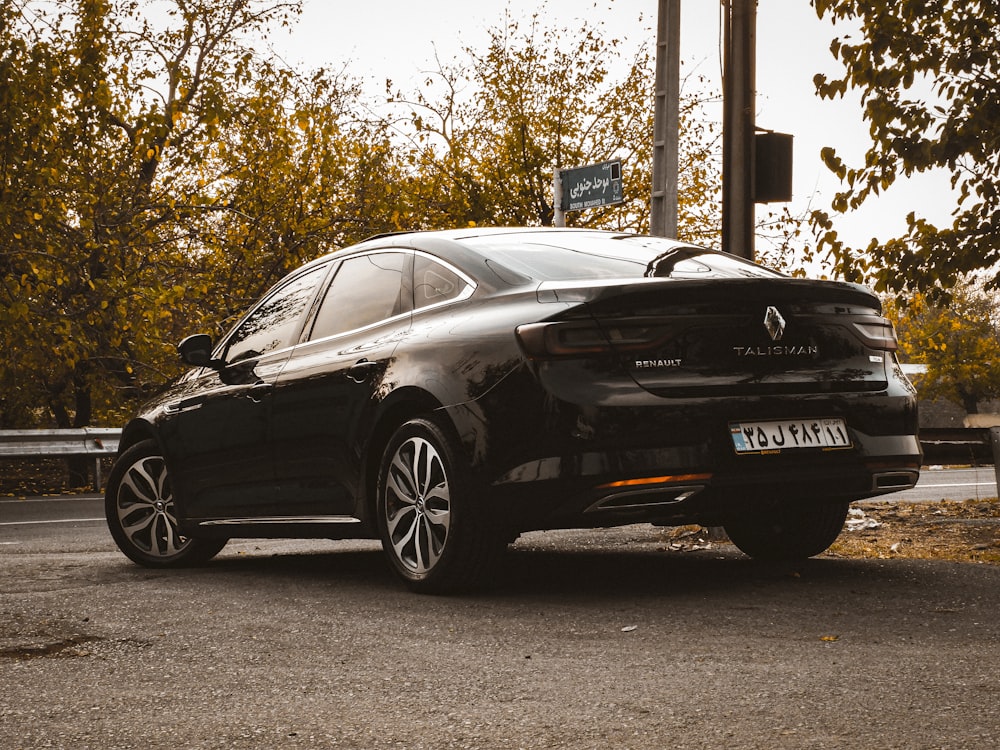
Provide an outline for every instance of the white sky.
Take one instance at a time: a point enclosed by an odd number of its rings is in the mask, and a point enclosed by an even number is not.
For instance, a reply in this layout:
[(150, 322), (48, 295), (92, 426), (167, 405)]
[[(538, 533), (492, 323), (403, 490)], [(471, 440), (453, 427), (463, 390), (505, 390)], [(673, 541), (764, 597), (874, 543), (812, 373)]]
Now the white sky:
[[(487, 29), (502, 26), (506, 7), (514, 18), (526, 18), (543, 9), (555, 19), (558, 28), (578, 28), (580, 18), (603, 23), (609, 37), (616, 37), (635, 45), (654, 45), (658, 0), (380, 0), (345, 3), (338, 0), (305, 0), (303, 16), (288, 39), (276, 33), (271, 40), (289, 62), (338, 67), (345, 62), (353, 76), (371, 81), (373, 94), (383, 90), (386, 77), (407, 89), (417, 84), (421, 70), (433, 69), (435, 52), (446, 62), (459, 54), (463, 46), (484, 47)], [(757, 126), (795, 135), (793, 200), (790, 207), (794, 214), (813, 206), (827, 209), (839, 183), (818, 158), (822, 146), (834, 146), (850, 165), (859, 163), (869, 142), (857, 97), (832, 102), (816, 98), (812, 78), (819, 71), (834, 76), (840, 71), (829, 52), (829, 41), (848, 32), (819, 19), (807, 0), (759, 0), (757, 24)], [(938, 174), (898, 183), (875, 203), (836, 221), (842, 237), (855, 246), (864, 246), (874, 235), (885, 240), (903, 232), (905, 215), (912, 210), (938, 224), (946, 224), (953, 202), (946, 177)], [(681, 0), (681, 56), (684, 72), (696, 69), (721, 91), (719, 2), (715, 0)], [(758, 205), (758, 217), (768, 209)]]

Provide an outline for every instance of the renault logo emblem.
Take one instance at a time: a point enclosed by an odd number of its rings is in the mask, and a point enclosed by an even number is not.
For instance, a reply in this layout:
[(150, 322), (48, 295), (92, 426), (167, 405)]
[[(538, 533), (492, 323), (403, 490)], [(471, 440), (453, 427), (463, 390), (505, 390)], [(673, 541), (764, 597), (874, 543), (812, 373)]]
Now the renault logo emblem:
[(778, 341), (782, 339), (786, 324), (784, 319), (776, 307), (770, 305), (766, 311), (764, 325), (770, 336), (773, 341)]

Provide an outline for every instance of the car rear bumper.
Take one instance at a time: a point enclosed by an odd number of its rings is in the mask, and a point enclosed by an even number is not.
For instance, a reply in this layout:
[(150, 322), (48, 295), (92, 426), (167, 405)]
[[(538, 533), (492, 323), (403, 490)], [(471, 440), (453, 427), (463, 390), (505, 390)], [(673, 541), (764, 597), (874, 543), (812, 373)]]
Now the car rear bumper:
[[(798, 449), (747, 454), (738, 453), (731, 438), (728, 415), (735, 419), (761, 419), (776, 413), (773, 405), (747, 399), (696, 411), (605, 409), (577, 416), (569, 430), (537, 429), (521, 442), (522, 451), (537, 450), (542, 453), (496, 473), (491, 483), (506, 514), (522, 527), (607, 526), (644, 520), (715, 524), (771, 501), (785, 498), (804, 502), (851, 501), (912, 487), (918, 479), (922, 455), (916, 432), (916, 411), (907, 397), (886, 397), (800, 401), (790, 408), (786, 402), (780, 415), (843, 416), (851, 436), (851, 447), (836, 449)], [(862, 428), (877, 429), (887, 425), (906, 430), (896, 434), (873, 434)]]
[(800, 498), (803, 502), (826, 500), (856, 500), (912, 487), (918, 479), (922, 452), (916, 435), (870, 436), (854, 431), (855, 446), (849, 451), (817, 451), (809, 454), (789, 453), (783, 455), (715, 456), (707, 444), (571, 454), (530, 460), (501, 475), (492, 486), (530, 515), (534, 515), (516, 495), (529, 496), (547, 508), (544, 514), (582, 514), (595, 521), (617, 515), (683, 514), (693, 509), (719, 508), (731, 512), (752, 501), (782, 497)]
[[(507, 393), (503, 385), (476, 401), (449, 410), (468, 450), (472, 467), (492, 489), (504, 517), (523, 529), (612, 525), (638, 520), (677, 519), (681, 524), (734, 516), (762, 503), (784, 498), (805, 502), (852, 501), (910, 487), (917, 481), (922, 455), (917, 435), (917, 408), (914, 393), (906, 381), (891, 380), (886, 390), (875, 392), (665, 399), (627, 388), (598, 404), (577, 404), (540, 393), (533, 402), (526, 387)], [(776, 420), (831, 420), (847, 428), (849, 444), (834, 448), (804, 447), (741, 453), (734, 435), (734, 427)]]

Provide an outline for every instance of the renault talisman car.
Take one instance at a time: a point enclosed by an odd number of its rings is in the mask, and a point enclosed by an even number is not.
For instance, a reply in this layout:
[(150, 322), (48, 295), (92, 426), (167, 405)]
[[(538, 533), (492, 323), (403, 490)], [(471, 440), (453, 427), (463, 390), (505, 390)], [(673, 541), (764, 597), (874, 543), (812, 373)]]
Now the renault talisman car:
[(726, 254), (666, 239), (587, 229), (472, 229), (379, 236), (312, 261), (275, 285), (218, 343), (199, 333), (179, 344), (180, 355), (191, 368), (127, 424), (106, 494), (106, 516), (115, 542), (132, 561), (154, 567), (202, 564), (234, 537), (379, 538), (392, 569), (414, 590), (439, 593), (481, 586), (501, 568), (505, 546), (523, 531), (646, 523), (722, 526), (739, 549), (756, 558), (793, 559), (820, 554), (837, 538), (852, 501), (914, 486), (920, 466), (915, 393), (897, 363), (895, 333), (871, 290), (853, 284), (792, 278)]

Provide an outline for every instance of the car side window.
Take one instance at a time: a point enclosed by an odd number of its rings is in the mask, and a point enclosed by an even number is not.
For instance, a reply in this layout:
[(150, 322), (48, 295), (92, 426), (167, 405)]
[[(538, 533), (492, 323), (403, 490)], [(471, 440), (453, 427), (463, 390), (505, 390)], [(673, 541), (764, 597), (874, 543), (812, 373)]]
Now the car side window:
[(416, 255), (414, 262), (414, 308), (418, 309), (459, 298), (469, 292), (471, 285), (466, 279), (447, 267), (431, 259), (421, 255)]
[(404, 294), (403, 276), (406, 265), (407, 255), (399, 252), (377, 252), (346, 259), (341, 265), (329, 287), (317, 313), (310, 339), (314, 340), (361, 328), (409, 311), (410, 306)]
[(272, 293), (246, 317), (229, 339), (224, 357), (227, 362), (235, 362), (255, 357), (294, 344), (302, 316), (317, 287), (323, 278), (328, 266), (323, 265), (298, 276)]

